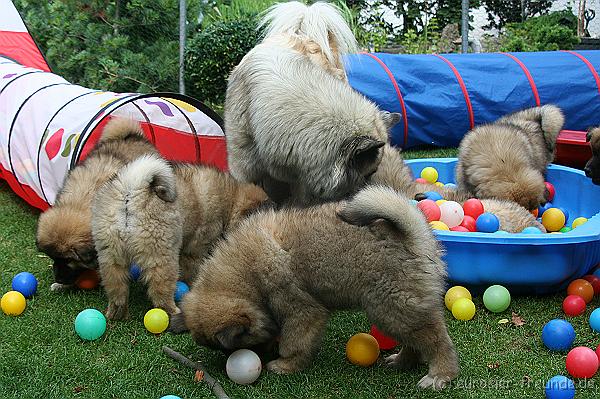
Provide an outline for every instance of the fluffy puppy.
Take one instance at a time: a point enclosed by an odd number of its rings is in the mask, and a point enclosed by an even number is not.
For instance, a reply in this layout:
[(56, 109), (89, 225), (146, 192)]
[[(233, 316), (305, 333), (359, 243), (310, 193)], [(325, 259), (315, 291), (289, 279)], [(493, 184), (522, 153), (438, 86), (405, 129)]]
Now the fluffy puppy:
[(547, 201), (547, 191), (544, 184), (544, 174), (547, 166), (554, 158), (556, 138), (564, 123), (564, 117), (560, 109), (552, 105), (545, 105), (528, 109), (503, 117), (494, 123), (476, 127), (465, 136), (459, 147), (459, 161), (456, 168), (456, 181), (459, 188), (479, 198), (491, 198), (511, 200), (518, 203), (531, 211)]
[[(463, 190), (437, 186), (430, 184), (423, 184), (415, 182), (409, 167), (405, 163), (400, 151), (386, 143), (381, 162), (377, 170), (370, 178), (371, 184), (378, 184), (387, 186), (411, 198), (428, 191), (435, 191), (441, 194), (445, 199), (462, 203), (473, 196)], [(546, 231), (543, 225), (537, 221), (533, 215), (521, 206), (512, 201), (491, 199), (482, 199), (485, 211), (493, 213), (498, 217), (500, 224), (500, 229), (513, 233), (521, 232), (526, 227), (533, 226)]]
[(600, 186), (600, 127), (596, 127), (589, 130), (586, 136), (587, 142), (589, 142), (591, 147), (592, 153), (592, 157), (586, 164), (584, 170), (587, 177), (591, 178), (593, 183)]
[(155, 147), (146, 139), (138, 122), (122, 118), (114, 118), (106, 125), (98, 145), (92, 150), (84, 161), (73, 168), (68, 174), (53, 206), (39, 216), (37, 228), (36, 241), (38, 249), (52, 258), (55, 283), (51, 284), (51, 290), (59, 290), (72, 286), (83, 271), (97, 268), (97, 258), (91, 231), (91, 206), (93, 197), (99, 188), (115, 174), (123, 165), (144, 154), (158, 153)]
[(423, 216), (406, 198), (388, 187), (372, 186), (361, 189), (351, 201), (300, 209), (287, 209), (257, 213), (249, 218), (217, 245), (212, 256), (203, 264), (191, 291), (182, 302), (182, 314), (173, 320), (177, 329), (183, 322), (198, 344), (228, 350), (250, 347), (267, 343), (279, 336), (279, 357), (266, 365), (268, 370), (285, 374), (297, 371), (307, 366), (319, 348), (330, 312), (341, 309), (361, 309), (386, 334), (395, 338), (404, 345), (400, 352), (387, 358), (387, 364), (400, 367), (414, 366), (420, 358), (429, 364), (429, 373), (420, 380), (419, 386), (439, 389), (458, 375), (459, 368), (456, 353), (446, 328), (443, 301), (447, 270), (441, 258), (442, 251)]
[(360, 188), (376, 169), (381, 157), (380, 149), (387, 140), (388, 131), (399, 119), (399, 115), (380, 111), (377, 106), (355, 91), (347, 84), (341, 55), (356, 48), (356, 40), (337, 9), (329, 4), (319, 3), (307, 6), (298, 2), (276, 4), (267, 13), (262, 25), (267, 27), (266, 38), (245, 56), (229, 77), (224, 114), (229, 166), (232, 175), (238, 180), (262, 185), (273, 200), (301, 205), (337, 200)]
[(268, 198), (262, 189), (252, 184), (238, 183), (229, 175), (211, 167), (188, 164), (170, 164), (157, 155), (147, 155), (133, 161), (122, 168), (117, 175), (102, 187), (97, 193), (93, 203), (92, 231), (98, 257), (100, 274), (108, 299), (106, 315), (109, 319), (122, 319), (128, 315), (129, 265), (134, 261), (141, 267), (141, 277), (148, 287), (148, 295), (155, 307), (159, 307), (172, 314), (178, 312), (173, 297), (179, 276), (190, 285), (195, 276), (197, 265), (203, 258), (207, 257), (216, 241), (220, 239), (228, 229), (236, 225), (249, 213), (268, 202)]

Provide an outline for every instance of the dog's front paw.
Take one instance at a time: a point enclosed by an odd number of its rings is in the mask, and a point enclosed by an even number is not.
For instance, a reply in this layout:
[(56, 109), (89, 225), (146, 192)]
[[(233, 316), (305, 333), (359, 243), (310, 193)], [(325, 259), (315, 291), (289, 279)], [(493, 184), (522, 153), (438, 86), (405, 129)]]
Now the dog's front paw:
[(451, 378), (447, 378), (436, 376), (432, 376), (428, 374), (421, 378), (421, 379), (417, 384), (419, 388), (425, 389), (430, 387), (435, 390), (441, 390), (447, 385)]
[(112, 320), (122, 320), (128, 317), (128, 307), (125, 305), (121, 305), (109, 304), (105, 313), (107, 319)]
[(51, 292), (59, 292), (64, 291), (72, 287), (72, 285), (63, 284), (56, 282), (55, 282), (51, 284), (50, 289)]
[(171, 316), (169, 324), (167, 331), (174, 334), (180, 334), (189, 331), (185, 323), (185, 319), (183, 314), (184, 313), (180, 312)]
[(267, 369), (278, 374), (291, 374), (301, 369), (295, 365), (295, 362), (281, 358), (275, 360), (268, 362), (266, 366)]
[(419, 364), (419, 360), (417, 355), (404, 348), (398, 353), (389, 356), (384, 359), (384, 364), (387, 366), (397, 368), (401, 370), (408, 370), (414, 368)]

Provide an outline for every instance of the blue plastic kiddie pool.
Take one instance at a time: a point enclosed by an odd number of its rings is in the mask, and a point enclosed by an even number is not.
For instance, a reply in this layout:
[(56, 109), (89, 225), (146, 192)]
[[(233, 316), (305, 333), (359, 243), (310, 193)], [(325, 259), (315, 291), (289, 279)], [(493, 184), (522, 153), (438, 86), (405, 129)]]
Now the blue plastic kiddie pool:
[[(554, 206), (565, 208), (569, 213), (568, 227), (576, 217), (582, 216), (588, 218), (588, 222), (567, 233), (561, 234), (511, 234), (467, 233), (444, 231), (435, 231), (447, 252), (445, 256), (451, 283), (464, 285), (477, 291), (494, 284), (505, 285), (511, 292), (525, 294), (543, 294), (555, 292), (565, 288), (571, 280), (582, 276), (589, 272), (591, 268), (600, 262), (600, 186), (593, 185), (581, 170), (551, 164), (547, 173), (547, 180), (555, 186), (556, 193), (552, 202)], [(439, 174), (438, 180), (445, 183), (454, 182), (454, 170), (457, 158), (410, 159), (406, 161), (415, 176), (419, 176), (422, 169), (428, 166), (435, 167)]]

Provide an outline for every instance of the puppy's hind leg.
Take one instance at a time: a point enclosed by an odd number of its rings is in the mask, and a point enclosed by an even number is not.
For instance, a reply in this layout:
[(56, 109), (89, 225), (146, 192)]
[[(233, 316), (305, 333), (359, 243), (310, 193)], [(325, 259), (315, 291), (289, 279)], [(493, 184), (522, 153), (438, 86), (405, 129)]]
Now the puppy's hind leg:
[(106, 312), (106, 318), (113, 320), (120, 320), (128, 317), (128, 302), (130, 275), (128, 267), (125, 262), (119, 262), (113, 259), (106, 261), (101, 260), (99, 255), (99, 270), (102, 284), (108, 298), (108, 306)]
[(144, 281), (147, 285), (148, 296), (155, 307), (164, 309), (169, 315), (179, 313), (180, 309), (176, 306), (174, 298), (179, 271), (179, 259), (177, 254), (172, 254), (172, 256), (167, 258), (163, 257), (154, 258), (150, 260), (147, 258), (143, 268), (142, 276)]

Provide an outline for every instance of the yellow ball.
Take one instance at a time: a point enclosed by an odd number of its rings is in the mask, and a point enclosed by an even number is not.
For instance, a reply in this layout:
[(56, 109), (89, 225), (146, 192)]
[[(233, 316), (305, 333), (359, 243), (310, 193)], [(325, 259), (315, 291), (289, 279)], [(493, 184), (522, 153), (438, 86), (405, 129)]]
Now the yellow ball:
[(438, 207), (445, 202), (446, 202), (448, 201), (444, 199), (440, 199), (435, 201), (438, 206)]
[(144, 325), (148, 331), (152, 333), (157, 334), (161, 333), (166, 330), (169, 324), (169, 316), (163, 309), (155, 308), (150, 310), (145, 314), (144, 319)]
[(26, 301), (24, 296), (20, 292), (16, 291), (10, 291), (3, 295), (0, 301), (0, 306), (3, 312), (8, 315), (13, 316), (17, 316), (23, 313), (26, 306)]
[(449, 231), (449, 227), (444, 223), (440, 221), (432, 221), (430, 222), (429, 222), (432, 228), (436, 230), (444, 230)]
[(421, 172), (420, 176), (424, 179), (430, 183), (434, 183), (437, 181), (438, 177), (438, 172), (435, 168), (431, 167), (425, 167)]
[(379, 355), (379, 346), (377, 340), (372, 335), (364, 333), (357, 333), (348, 340), (346, 347), (346, 355), (350, 362), (356, 365), (367, 367), (375, 363)]
[(466, 298), (470, 300), (472, 299), (471, 292), (470, 294), (469, 290), (462, 286), (454, 286), (447, 291), (445, 295), (445, 304), (448, 310), (452, 311), (452, 307), (456, 300), (460, 298)]
[(436, 180), (435, 185), (439, 187), (443, 187), (444, 185), (444, 183), (437, 181)]
[(452, 307), (452, 314), (456, 319), (466, 321), (470, 320), (474, 317), (476, 309), (474, 303), (470, 299), (466, 298), (458, 298), (454, 303)]
[(584, 217), (577, 217), (572, 223), (572, 229), (576, 229), (575, 228), (584, 224), (588, 221), (588, 219)]
[(566, 219), (564, 213), (560, 209), (556, 208), (549, 208), (543, 213), (542, 218), (542, 223), (546, 229), (546, 230), (550, 232), (554, 232), (560, 230), (565, 225)]

